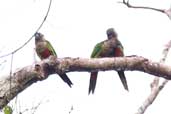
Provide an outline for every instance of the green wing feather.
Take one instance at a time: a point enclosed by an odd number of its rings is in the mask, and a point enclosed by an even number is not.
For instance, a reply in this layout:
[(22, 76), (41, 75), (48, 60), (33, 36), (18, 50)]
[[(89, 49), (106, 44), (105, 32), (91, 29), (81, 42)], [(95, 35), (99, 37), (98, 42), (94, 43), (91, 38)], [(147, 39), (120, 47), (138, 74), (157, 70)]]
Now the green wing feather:
[(47, 48), (52, 52), (52, 55), (57, 56), (56, 52), (55, 51), (50, 42), (46, 40), (47, 44)]
[(91, 58), (98, 58), (99, 57), (102, 50), (102, 42), (97, 44), (95, 45), (97, 46), (95, 46), (93, 51), (91, 55)]

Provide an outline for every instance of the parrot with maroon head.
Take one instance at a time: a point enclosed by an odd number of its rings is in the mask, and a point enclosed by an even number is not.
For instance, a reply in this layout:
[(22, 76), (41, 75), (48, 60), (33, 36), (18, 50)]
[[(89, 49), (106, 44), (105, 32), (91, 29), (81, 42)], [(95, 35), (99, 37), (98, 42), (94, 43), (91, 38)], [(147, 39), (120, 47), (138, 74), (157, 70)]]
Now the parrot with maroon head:
[[(54, 49), (49, 41), (45, 39), (43, 34), (41, 33), (36, 32), (34, 36), (35, 36), (35, 49), (37, 54), (41, 60), (46, 59), (50, 56), (53, 55), (51, 56), (56, 56), (57, 58), (57, 55)], [(59, 75), (64, 82), (68, 84), (69, 87), (71, 87), (73, 83), (71, 81), (66, 74), (67, 73), (62, 73), (64, 74), (59, 74)]]
[[(117, 35), (117, 34), (113, 28), (109, 28), (106, 32), (108, 39), (97, 44), (96, 45), (94, 48), (94, 49), (91, 55), (91, 58), (95, 58), (112, 57), (122, 57), (124, 56), (123, 47), (120, 41), (118, 40)], [(91, 72), (90, 80), (89, 85), (89, 95), (91, 92), (94, 93), (96, 85), (97, 78), (98, 72)], [(118, 70), (120, 71), (117, 71), (121, 81), (125, 89), (128, 91), (128, 87), (126, 78), (123, 70)]]

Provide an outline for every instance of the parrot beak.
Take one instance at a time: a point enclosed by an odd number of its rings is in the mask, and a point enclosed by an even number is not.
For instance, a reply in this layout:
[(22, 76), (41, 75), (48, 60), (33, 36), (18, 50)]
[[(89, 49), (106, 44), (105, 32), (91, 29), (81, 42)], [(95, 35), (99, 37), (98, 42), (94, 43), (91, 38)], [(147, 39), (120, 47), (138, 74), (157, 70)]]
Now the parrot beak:
[(37, 32), (33, 35), (35, 36), (35, 40), (39, 41), (40, 40), (43, 38), (43, 34)]
[(40, 33), (37, 32), (34, 34), (35, 38), (40, 37)]
[(107, 37), (108, 35), (108, 39), (109, 39), (113, 38), (113, 34), (108, 34)]

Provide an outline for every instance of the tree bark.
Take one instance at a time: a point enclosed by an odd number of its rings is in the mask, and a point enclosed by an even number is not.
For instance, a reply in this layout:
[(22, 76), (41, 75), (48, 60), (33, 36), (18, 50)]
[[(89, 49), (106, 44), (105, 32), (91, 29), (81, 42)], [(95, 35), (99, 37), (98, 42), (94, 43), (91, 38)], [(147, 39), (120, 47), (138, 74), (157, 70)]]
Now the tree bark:
[(57, 58), (52, 56), (47, 59), (43, 61), (38, 62), (38, 63), (33, 65), (27, 66), (19, 70), (14, 72), (11, 76), (6, 76), (6, 78), (1, 79), (0, 82), (0, 109), (1, 109), (12, 100), (15, 96), (35, 82), (40, 81), (45, 79), (51, 74), (53, 74), (58, 73), (58, 74), (70, 72), (90, 72), (95, 71), (122, 70), (120, 69), (127, 71), (139, 71), (154, 75), (158, 77), (162, 77), (166, 79), (171, 80), (171, 67), (161, 63), (157, 62), (153, 62), (144, 57), (138, 56), (133, 55), (133, 56), (122, 57), (108, 58), (96, 58), (92, 59), (84, 58), (69, 58), (71, 57), (63, 58)]

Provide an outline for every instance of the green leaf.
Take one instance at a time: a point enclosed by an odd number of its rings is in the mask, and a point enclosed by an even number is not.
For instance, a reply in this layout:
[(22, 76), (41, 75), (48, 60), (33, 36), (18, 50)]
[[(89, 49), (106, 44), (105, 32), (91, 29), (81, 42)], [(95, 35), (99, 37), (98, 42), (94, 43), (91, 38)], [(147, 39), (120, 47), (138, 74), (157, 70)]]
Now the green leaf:
[(3, 109), (4, 113), (5, 114), (12, 114), (13, 112), (12, 108), (11, 107), (6, 105)]

